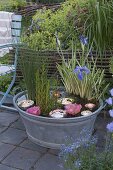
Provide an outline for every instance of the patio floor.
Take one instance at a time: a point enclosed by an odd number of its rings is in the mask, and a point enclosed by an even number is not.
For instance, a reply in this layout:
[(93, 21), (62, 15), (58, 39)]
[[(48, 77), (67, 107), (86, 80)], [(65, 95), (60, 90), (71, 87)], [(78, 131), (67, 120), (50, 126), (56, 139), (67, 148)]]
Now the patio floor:
[[(5, 110), (1, 110), (0, 113), (0, 170), (64, 170), (60, 166), (61, 163), (58, 157), (58, 150), (47, 149), (39, 146), (31, 142), (30, 141), (27, 137), (24, 126), (18, 114), (16, 113), (9, 112)], [(99, 115), (96, 121), (95, 126), (96, 132), (95, 132), (98, 136), (99, 140), (98, 141), (98, 146), (102, 148), (104, 144), (105, 140), (105, 138), (106, 124), (112, 120), (107, 116), (105, 119), (102, 113), (101, 115)]]

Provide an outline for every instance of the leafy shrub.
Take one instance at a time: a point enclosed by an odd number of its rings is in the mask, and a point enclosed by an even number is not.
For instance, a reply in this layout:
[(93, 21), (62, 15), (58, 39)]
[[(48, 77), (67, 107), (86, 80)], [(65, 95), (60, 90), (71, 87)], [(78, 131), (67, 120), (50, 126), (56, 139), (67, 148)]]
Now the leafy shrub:
[(1, 0), (0, 3), (0, 10), (9, 11), (15, 11), (13, 10), (20, 8), (18, 7), (22, 7), (26, 5), (26, 0)]
[(67, 48), (72, 45), (71, 44), (72, 38), (75, 40), (78, 34), (75, 27), (73, 19), (71, 19), (71, 17), (77, 15), (76, 10), (76, 3), (78, 3), (78, 0), (71, 1), (71, 0), (64, 3), (59, 10), (55, 11), (48, 9), (47, 11), (45, 8), (37, 11), (36, 15), (33, 16), (33, 21), (29, 29), (29, 36), (25, 36), (23, 39), (24, 41), (28, 43), (28, 45), (32, 47), (32, 48), (43, 49), (50, 49), (48, 48), (56, 49), (55, 32), (58, 32), (58, 35), (63, 45), (63, 48)]
[(33, 21), (30, 27), (29, 28), (29, 36), (25, 36), (24, 39), (28, 44), (30, 46), (33, 48), (42, 49), (56, 49), (55, 36), (55, 32), (57, 32), (60, 40), (61, 40), (62, 48), (65, 49), (70, 48), (72, 39), (74, 40), (78, 39), (78, 35), (83, 34), (88, 36), (92, 43), (93, 40), (95, 49), (97, 49), (101, 51), (107, 49), (112, 48), (113, 33), (112, 32), (113, 23), (112, 19), (113, 13), (113, 0), (107, 1), (99, 0), (101, 1), (93, 0), (68, 0), (62, 4), (60, 8), (56, 11), (50, 9), (46, 10), (45, 8), (37, 11), (36, 15), (33, 16)]

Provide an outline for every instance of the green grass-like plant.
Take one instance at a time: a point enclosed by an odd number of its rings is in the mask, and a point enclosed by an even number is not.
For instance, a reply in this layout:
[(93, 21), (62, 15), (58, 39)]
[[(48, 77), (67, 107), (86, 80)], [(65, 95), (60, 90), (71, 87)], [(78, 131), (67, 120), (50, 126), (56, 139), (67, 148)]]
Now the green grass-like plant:
[(90, 5), (88, 11), (88, 15), (84, 27), (85, 25), (85, 30), (87, 33), (89, 38), (90, 35), (90, 40), (92, 41), (93, 39), (95, 46), (95, 48), (102, 53), (103, 51), (107, 50), (112, 49), (113, 39), (113, 20), (113, 0), (108, 1), (106, 0), (90, 0)]
[(40, 70), (37, 70), (36, 75), (36, 93), (35, 91), (36, 95), (36, 105), (40, 106), (42, 115), (47, 115), (55, 106), (55, 98), (50, 95), (50, 89), (51, 85), (50, 81), (47, 76), (47, 72), (44, 66), (42, 66)]
[[(93, 57), (90, 58), (90, 60), (88, 60), (88, 55), (89, 53), (85, 55), (85, 54), (84, 50), (80, 57), (80, 59), (79, 61), (76, 54), (77, 54), (76, 48), (74, 52), (72, 49), (72, 58), (67, 60), (66, 61), (64, 57), (62, 52), (62, 64), (57, 66), (59, 72), (61, 76), (63, 85), (64, 85), (67, 92), (68, 93), (73, 95), (78, 96), (81, 98), (88, 99), (93, 99), (91, 98), (98, 100), (101, 98), (106, 91), (108, 87), (108, 83), (107, 85), (105, 85), (104, 74), (104, 70), (102, 70), (96, 67), (96, 59), (93, 59)], [(83, 80), (80, 80), (78, 76), (78, 74), (81, 72), (79, 71), (77, 75), (74, 71), (76, 67), (77, 66), (79, 66), (81, 68), (85, 66), (86, 67), (90, 70), (90, 73), (88, 74), (85, 73), (85, 71), (82, 72), (83, 76)], [(82, 46), (83, 48), (83, 45)]]

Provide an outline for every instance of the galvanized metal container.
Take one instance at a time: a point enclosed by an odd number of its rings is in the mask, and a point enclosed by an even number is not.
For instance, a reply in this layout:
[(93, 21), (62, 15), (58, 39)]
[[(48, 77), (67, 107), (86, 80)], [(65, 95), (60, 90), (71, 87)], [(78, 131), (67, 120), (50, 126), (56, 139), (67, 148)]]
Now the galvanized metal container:
[(66, 137), (72, 138), (73, 142), (74, 141), (80, 136), (81, 131), (83, 131), (83, 129), (87, 129), (87, 130), (90, 136), (91, 135), (93, 130), (94, 124), (97, 116), (102, 109), (103, 108), (103, 104), (102, 100), (100, 103), (100, 107), (94, 112), (92, 114), (88, 116), (84, 116), (72, 118), (64, 118), (58, 119), (46, 117), (32, 115), (27, 113), (19, 108), (17, 104), (17, 102), (20, 98), (24, 98), (25, 94), (25, 92), (21, 92), (14, 97), (13, 101), (14, 105), (19, 112), (20, 116), (21, 116), (26, 129), (27, 134), (29, 139), (33, 142), (37, 144), (47, 148), (60, 149), (62, 143), (63, 144), (65, 141)]

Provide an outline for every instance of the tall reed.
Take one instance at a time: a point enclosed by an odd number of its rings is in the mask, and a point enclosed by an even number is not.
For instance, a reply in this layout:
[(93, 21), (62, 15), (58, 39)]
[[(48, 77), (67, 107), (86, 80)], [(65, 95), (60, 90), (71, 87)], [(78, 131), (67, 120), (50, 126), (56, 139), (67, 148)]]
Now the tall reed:
[(54, 108), (55, 104), (55, 100), (50, 94), (50, 80), (48, 79), (46, 70), (44, 66), (44, 64), (40, 70), (37, 70), (36, 75), (36, 93), (35, 91), (36, 95), (36, 105), (40, 106), (42, 115), (46, 115)]
[(89, 0), (89, 6), (87, 18), (85, 23), (84, 25), (86, 33), (87, 31), (88, 36), (91, 41), (93, 40), (94, 43), (97, 50), (102, 53), (104, 51), (109, 49), (113, 49), (113, 0)]

